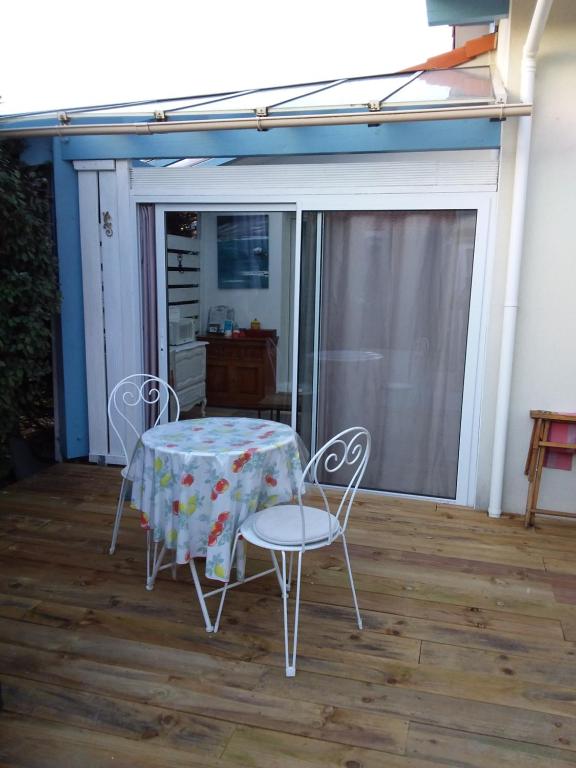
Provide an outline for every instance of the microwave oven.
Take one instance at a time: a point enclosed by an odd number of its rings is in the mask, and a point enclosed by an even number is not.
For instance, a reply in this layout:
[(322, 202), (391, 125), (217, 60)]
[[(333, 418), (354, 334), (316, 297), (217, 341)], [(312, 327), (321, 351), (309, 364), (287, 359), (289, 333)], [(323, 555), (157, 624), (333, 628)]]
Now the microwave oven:
[(180, 345), (189, 342), (195, 341), (196, 336), (195, 331), (195, 323), (194, 318), (188, 317), (177, 317), (169, 320), (169, 341), (170, 345)]

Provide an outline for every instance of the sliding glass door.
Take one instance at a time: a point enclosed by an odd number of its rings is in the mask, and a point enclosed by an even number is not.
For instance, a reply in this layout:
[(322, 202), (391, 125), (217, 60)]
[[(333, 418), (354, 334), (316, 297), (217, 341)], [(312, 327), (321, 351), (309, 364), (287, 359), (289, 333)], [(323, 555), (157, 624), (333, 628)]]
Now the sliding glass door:
[[(207, 338), (212, 308), (232, 308), (240, 330), (248, 335), (253, 317), (276, 338), (274, 373), (269, 385), (249, 402), (252, 413), (291, 422), (312, 451), (335, 433), (350, 426), (363, 425), (372, 431), (373, 451), (363, 485), (377, 491), (468, 502), (474, 495), (479, 416), (476, 380), (479, 366), (484, 264), (487, 250), (489, 202), (454, 194), (451, 207), (433, 208), (423, 196), (411, 207), (383, 210), (374, 195), (367, 210), (325, 208), (353, 202), (318, 199), (313, 209), (286, 205), (156, 205), (156, 229), (158, 320), (158, 359), (160, 374), (178, 383), (177, 357), (191, 355), (185, 345), (207, 344), (206, 394), (191, 390), (190, 411), (230, 408), (247, 413), (237, 385), (231, 391), (236, 399), (226, 403), (210, 393), (215, 390), (215, 339)], [(218, 282), (230, 276), (222, 268), (220, 242), (231, 219), (249, 215), (267, 218), (269, 245), (268, 286), (232, 288)], [(172, 241), (169, 229), (185, 215), (197, 226), (184, 245)], [(185, 341), (190, 317), (195, 323), (196, 342)], [(186, 379), (182, 387), (200, 384)], [(394, 205), (401, 206), (407, 201), (398, 197)]]
[(477, 210), (465, 210), (336, 211), (304, 214), (301, 256), (299, 380), (301, 403), (299, 428), (304, 439), (309, 434), (312, 448), (344, 428), (355, 425), (365, 425), (372, 433), (372, 454), (363, 485), (376, 490), (456, 500), (464, 397), (468, 332), (477, 220)]
[[(156, 352), (156, 363), (160, 376), (169, 381), (179, 396), (182, 417), (219, 416), (259, 416), (287, 422), (291, 419), (293, 333), (295, 222), (295, 206), (279, 204), (259, 205), (156, 205), (156, 249), (149, 248), (149, 261), (156, 263), (155, 284), (157, 303), (157, 328), (149, 323), (143, 341)], [(143, 272), (149, 282), (151, 271)]]

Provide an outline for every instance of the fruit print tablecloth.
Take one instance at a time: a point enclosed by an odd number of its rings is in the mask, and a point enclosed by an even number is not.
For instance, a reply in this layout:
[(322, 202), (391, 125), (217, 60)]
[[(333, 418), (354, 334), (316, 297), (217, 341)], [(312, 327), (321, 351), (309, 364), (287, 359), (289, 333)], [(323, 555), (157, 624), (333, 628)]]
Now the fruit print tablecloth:
[(297, 488), (302, 473), (298, 444), (298, 437), (290, 427), (276, 422), (245, 418), (206, 418), (163, 424), (145, 432), (135, 451), (128, 475), (132, 482), (132, 507), (141, 511), (141, 526), (153, 530), (153, 541), (165, 541), (168, 548), (175, 550), (177, 563), (185, 563), (195, 557), (206, 557), (206, 577), (225, 581), (229, 568), (232, 545), (237, 528), (248, 515), (265, 507), (290, 500)]

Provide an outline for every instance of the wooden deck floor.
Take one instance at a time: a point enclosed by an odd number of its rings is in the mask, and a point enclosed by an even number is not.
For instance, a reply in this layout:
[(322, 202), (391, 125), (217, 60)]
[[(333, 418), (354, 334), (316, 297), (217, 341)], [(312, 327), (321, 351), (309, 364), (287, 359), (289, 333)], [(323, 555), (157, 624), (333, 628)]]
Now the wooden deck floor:
[(429, 768), (433, 766), (520, 768), (557, 768), (576, 765), (576, 522), (548, 519), (526, 532), (520, 519), (491, 521), (479, 513), (420, 504), (391, 504), (369, 495), (360, 498), (348, 537), (366, 629), (356, 630), (340, 551), (306, 554), (298, 673), (291, 681), (284, 677), (280, 601), (272, 582), (260, 579), (229, 594), (221, 633), (205, 633), (188, 572), (183, 568), (176, 583), (163, 577), (151, 594), (144, 589), (144, 537), (134, 516), (126, 517), (116, 556), (107, 556), (119, 474), (117, 469), (66, 464), (0, 492), (0, 675), (4, 708), (0, 714), (0, 765), (5, 766), (89, 768), (108, 766), (235, 768)]

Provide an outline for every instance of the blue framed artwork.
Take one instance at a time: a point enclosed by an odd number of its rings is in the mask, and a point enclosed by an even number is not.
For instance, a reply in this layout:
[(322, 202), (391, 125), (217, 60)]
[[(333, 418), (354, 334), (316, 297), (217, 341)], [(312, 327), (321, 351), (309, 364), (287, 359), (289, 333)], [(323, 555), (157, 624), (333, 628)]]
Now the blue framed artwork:
[(217, 216), (218, 289), (247, 289), (256, 288), (265, 289), (269, 288), (269, 217), (265, 214), (232, 214)]

